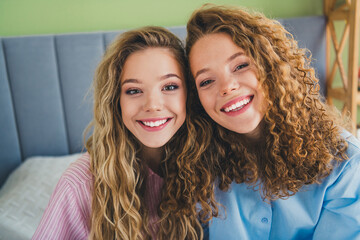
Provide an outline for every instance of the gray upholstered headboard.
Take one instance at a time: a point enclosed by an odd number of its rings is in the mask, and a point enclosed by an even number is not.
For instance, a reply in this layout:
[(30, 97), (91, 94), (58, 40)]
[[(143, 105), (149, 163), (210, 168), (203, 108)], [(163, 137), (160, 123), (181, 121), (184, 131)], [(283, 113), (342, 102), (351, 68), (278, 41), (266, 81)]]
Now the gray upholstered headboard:
[[(92, 100), (84, 98), (90, 87), (95, 69), (103, 54), (106, 47), (115, 37), (120, 32), (89, 33), (15, 37), (0, 37), (0, 176), (0, 187), (9, 174), (28, 157), (38, 155), (65, 155), (83, 150), (82, 133), (92, 117)], [(305, 47), (312, 51), (314, 62), (314, 66), (321, 81), (322, 92), (324, 91), (325, 63), (325, 17), (318, 16), (287, 19), (279, 19), (299, 42), (300, 47)], [(168, 28), (181, 38), (185, 39), (186, 32), (185, 27)]]

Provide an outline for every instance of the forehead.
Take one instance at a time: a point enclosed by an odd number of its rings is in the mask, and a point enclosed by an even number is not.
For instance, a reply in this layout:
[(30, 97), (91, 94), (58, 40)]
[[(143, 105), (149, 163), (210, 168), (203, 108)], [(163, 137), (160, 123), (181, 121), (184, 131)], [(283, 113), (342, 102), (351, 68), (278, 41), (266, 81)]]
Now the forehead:
[(164, 48), (146, 48), (146, 49), (134, 52), (127, 58), (123, 67), (120, 79), (122, 83), (126, 82), (130, 79), (133, 80), (129, 82), (138, 82), (140, 83), (151, 82), (164, 79), (164, 77), (173, 74), (177, 76), (183, 81), (183, 72), (180, 64), (173, 54), (170, 49)]
[(189, 57), (190, 63), (192, 68), (196, 65), (209, 63), (212, 61), (224, 61), (234, 54), (238, 52), (245, 53), (243, 49), (236, 45), (230, 35), (225, 33), (212, 33), (204, 36), (199, 39), (193, 46), (190, 52)]
[(136, 51), (128, 56), (125, 62), (123, 70), (123, 74), (130, 73), (142, 72), (144, 69), (151, 70), (171, 69), (178, 68), (180, 64), (170, 49), (164, 48), (160, 48), (147, 48), (143, 50)]
[(147, 60), (150, 58), (174, 58), (174, 56), (170, 49), (162, 47), (146, 47), (145, 49), (139, 50), (136, 51), (132, 53), (126, 58), (125, 63), (126, 64), (130, 62), (142, 60)]

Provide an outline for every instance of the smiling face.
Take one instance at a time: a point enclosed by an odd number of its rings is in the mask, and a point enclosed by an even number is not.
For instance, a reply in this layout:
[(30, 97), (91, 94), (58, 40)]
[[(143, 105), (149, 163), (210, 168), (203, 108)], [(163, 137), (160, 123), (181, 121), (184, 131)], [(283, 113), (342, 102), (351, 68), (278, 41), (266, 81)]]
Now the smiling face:
[(151, 148), (159, 148), (166, 144), (184, 123), (186, 115), (186, 89), (185, 82), (181, 67), (171, 52), (165, 48), (147, 48), (147, 49), (135, 52), (128, 57), (124, 65), (121, 80), (121, 89), (120, 104), (122, 117), (125, 125), (132, 134), (144, 145)]
[(227, 129), (247, 136), (251, 138), (257, 138), (261, 136), (260, 129), (260, 124), (264, 116), (267, 104), (264, 98), (263, 92), (256, 76), (256, 68), (249, 57), (245, 53), (245, 51), (234, 43), (230, 35), (223, 33), (212, 33), (200, 38), (192, 47), (189, 57), (191, 70), (194, 77), (198, 93), (201, 103), (208, 114), (215, 122)]

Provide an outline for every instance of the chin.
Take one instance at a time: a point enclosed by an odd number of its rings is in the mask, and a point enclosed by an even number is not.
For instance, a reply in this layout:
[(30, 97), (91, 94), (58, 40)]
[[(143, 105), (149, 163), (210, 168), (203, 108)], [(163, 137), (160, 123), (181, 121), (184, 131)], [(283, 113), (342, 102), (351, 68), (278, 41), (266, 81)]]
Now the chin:
[(156, 144), (152, 143), (146, 144), (143, 143), (143, 145), (149, 148), (159, 148), (163, 147), (166, 143), (167, 142), (163, 143), (154, 143)]

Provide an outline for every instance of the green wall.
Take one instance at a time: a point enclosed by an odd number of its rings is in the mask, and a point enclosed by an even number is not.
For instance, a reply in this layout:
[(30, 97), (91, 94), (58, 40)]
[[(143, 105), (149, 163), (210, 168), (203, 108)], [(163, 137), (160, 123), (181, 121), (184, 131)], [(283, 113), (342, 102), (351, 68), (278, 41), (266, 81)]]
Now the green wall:
[[(194, 9), (209, 1), (199, 0), (154, 0), (150, 1), (146, 0), (44, 0), (0, 0), (0, 36), (13, 36), (39, 34), (98, 31), (107, 30), (127, 29), (147, 25), (173, 26), (184, 25)], [(210, 2), (218, 4), (235, 5), (240, 5), (264, 12), (268, 17), (283, 18), (299, 16), (321, 15), (323, 9), (322, 0), (238, 0), (215, 0)]]
[[(42, 34), (82, 32), (128, 29), (147, 25), (176, 26), (185, 25), (193, 10), (208, 2), (219, 4), (244, 6), (262, 12), (269, 17), (278, 18), (284, 18), (317, 15), (322, 15), (323, 11), (323, 0), (215, 0), (211, 1), (199, 0), (128, 0), (19, 0), (0, 0), (0, 36), (12, 36)], [(347, 64), (347, 53), (344, 58), (345, 67)], [(336, 79), (337, 84), (340, 84), (339, 75)], [(358, 111), (359, 115), (358, 119), (360, 119), (360, 111)], [(306, 25), (303, 30), (306, 31)]]

